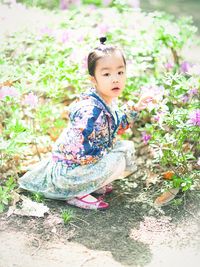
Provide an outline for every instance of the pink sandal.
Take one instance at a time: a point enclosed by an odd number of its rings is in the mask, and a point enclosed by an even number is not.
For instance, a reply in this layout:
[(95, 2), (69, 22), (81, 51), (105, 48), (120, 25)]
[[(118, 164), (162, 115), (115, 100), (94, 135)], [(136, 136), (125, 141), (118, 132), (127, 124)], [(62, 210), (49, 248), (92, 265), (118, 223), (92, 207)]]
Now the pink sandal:
[(87, 201), (83, 199), (88, 197), (86, 196), (91, 196), (89, 195), (85, 195), (81, 197), (76, 197), (72, 199), (68, 200), (67, 199), (67, 204), (69, 204), (80, 208), (87, 209), (95, 210), (99, 209), (104, 210), (102, 209), (107, 209), (109, 206), (109, 204), (103, 201), (102, 198), (97, 199), (93, 197), (97, 201)]
[(92, 193), (99, 194), (107, 194), (112, 192), (113, 191), (113, 187), (112, 184), (108, 184), (104, 186), (105, 187), (100, 188), (97, 190)]

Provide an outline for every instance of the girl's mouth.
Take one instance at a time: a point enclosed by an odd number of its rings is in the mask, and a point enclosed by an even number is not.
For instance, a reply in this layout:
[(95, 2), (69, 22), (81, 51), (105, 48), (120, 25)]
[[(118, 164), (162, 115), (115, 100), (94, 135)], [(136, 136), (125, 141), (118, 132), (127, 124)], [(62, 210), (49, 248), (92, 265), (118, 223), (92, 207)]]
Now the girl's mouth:
[(112, 91), (119, 91), (121, 89), (118, 87), (114, 87), (116, 88), (112, 88)]

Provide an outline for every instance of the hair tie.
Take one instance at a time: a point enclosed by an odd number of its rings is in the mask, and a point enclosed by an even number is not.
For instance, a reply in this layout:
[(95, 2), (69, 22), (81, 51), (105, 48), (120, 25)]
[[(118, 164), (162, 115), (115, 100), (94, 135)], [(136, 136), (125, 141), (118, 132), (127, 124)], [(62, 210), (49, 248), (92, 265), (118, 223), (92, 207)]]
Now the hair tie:
[(104, 43), (106, 42), (107, 38), (105, 37), (100, 37), (99, 40), (102, 45), (106, 45)]

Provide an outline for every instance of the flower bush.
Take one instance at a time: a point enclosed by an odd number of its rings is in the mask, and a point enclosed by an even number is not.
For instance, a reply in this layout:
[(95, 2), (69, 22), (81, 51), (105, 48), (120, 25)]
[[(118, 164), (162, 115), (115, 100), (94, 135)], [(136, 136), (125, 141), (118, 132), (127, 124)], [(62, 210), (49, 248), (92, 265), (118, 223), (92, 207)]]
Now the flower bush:
[[(126, 87), (121, 98), (121, 103), (130, 100), (136, 101), (139, 94), (150, 92), (154, 95), (155, 101), (149, 105), (148, 110), (142, 112), (136, 125), (141, 133), (141, 142), (150, 145), (153, 151), (155, 168), (159, 165), (165, 170), (170, 170), (174, 173), (170, 182), (170, 186), (180, 187), (184, 190), (189, 189), (199, 172), (199, 144), (200, 108), (199, 104), (200, 84), (200, 67), (196, 64), (186, 62), (182, 54), (182, 49), (193, 42), (196, 29), (193, 25), (191, 18), (184, 18), (176, 19), (172, 16), (157, 12), (146, 14), (139, 10), (137, 4), (134, 8), (126, 5), (124, 1), (103, 1), (109, 7), (97, 8), (93, 6), (81, 5), (74, 9), (67, 10), (63, 13), (57, 23), (45, 25), (4, 36), (3, 42), (0, 49), (0, 145), (1, 167), (9, 166), (9, 162), (18, 167), (14, 174), (16, 178), (20, 171), (21, 156), (33, 145), (40, 158), (39, 146), (42, 139), (45, 146), (51, 146), (67, 123), (67, 116), (64, 111), (66, 106), (81, 92), (90, 86), (86, 69), (86, 59), (88, 53), (98, 42), (98, 36), (106, 35), (109, 42), (121, 46), (125, 53), (127, 60), (127, 68), (128, 78)], [(2, 170), (4, 180), (10, 175)], [(109, 21), (112, 16), (112, 23)]]

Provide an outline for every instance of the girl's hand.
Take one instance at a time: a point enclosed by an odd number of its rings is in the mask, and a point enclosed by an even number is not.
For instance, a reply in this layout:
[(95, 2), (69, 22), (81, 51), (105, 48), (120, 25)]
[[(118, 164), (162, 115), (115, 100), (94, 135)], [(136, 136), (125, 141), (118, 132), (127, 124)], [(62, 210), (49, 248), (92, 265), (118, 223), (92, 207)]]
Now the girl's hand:
[(144, 95), (142, 96), (141, 96), (138, 102), (134, 107), (135, 112), (136, 111), (140, 111), (146, 108), (147, 108), (148, 104), (151, 102), (156, 103), (156, 101), (153, 97), (152, 95)]

